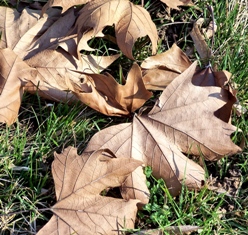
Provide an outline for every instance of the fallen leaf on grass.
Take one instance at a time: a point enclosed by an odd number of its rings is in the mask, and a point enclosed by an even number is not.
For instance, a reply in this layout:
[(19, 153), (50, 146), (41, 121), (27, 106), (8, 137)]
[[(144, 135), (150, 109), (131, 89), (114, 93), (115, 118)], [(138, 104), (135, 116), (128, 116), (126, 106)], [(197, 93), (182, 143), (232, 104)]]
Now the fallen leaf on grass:
[(16, 121), (18, 114), (24, 89), (25, 84), (30, 80), (35, 79), (37, 71), (29, 66), (24, 62), (10, 49), (6, 48), (7, 49), (0, 49), (0, 65), (1, 63), (0, 70), (0, 122), (6, 123), (10, 125)]
[[(196, 68), (196, 61), (172, 82), (163, 92), (159, 99), (147, 116), (135, 116), (132, 123), (119, 125), (110, 127), (99, 132), (93, 136), (87, 147), (87, 151), (91, 151), (103, 148), (109, 148), (115, 153), (117, 157), (125, 157), (134, 158), (143, 161), (145, 165), (151, 166), (155, 177), (164, 179), (167, 186), (172, 195), (179, 195), (183, 183), (190, 188), (200, 188), (204, 177), (204, 170), (197, 164), (186, 157), (182, 152), (197, 155), (202, 155), (209, 160), (215, 160), (220, 158), (225, 155), (232, 155), (242, 150), (231, 141), (230, 136), (237, 128), (217, 118), (214, 113), (226, 103), (221, 98), (223, 90), (222, 88), (210, 86), (205, 87), (195, 86), (192, 81)], [(148, 192), (145, 183), (140, 180), (144, 177), (141, 168), (137, 168), (127, 180), (123, 186), (125, 198), (137, 198), (145, 203), (147, 199), (146, 196)]]
[[(2, 32), (1, 48), (9, 47), (23, 59), (30, 66), (37, 70), (37, 74), (36, 78), (29, 81), (25, 85), (25, 90), (31, 93), (37, 93), (43, 97), (52, 100), (61, 102), (72, 102), (80, 100), (95, 109), (107, 115), (127, 115), (139, 108), (152, 95), (144, 87), (139, 67), (135, 66), (129, 75), (130, 78), (125, 86), (120, 85), (109, 75), (99, 75), (97, 74), (107, 67), (120, 56), (90, 56), (80, 55), (73, 53), (77, 47), (77, 40), (73, 34), (72, 27), (77, 17), (73, 8), (69, 9), (61, 16), (59, 9), (49, 8), (43, 17), (39, 20), (40, 10), (34, 10), (26, 8), (20, 13), (13, 9), (0, 7), (0, 17), (3, 21), (0, 24)], [(120, 10), (126, 7), (129, 15), (130, 9), (134, 9), (135, 14), (130, 18), (134, 17), (134, 23), (138, 22), (135, 15), (139, 10), (149, 16), (148, 12), (141, 8), (134, 5), (128, 1), (121, 2)], [(132, 33), (133, 29), (127, 28), (132, 31), (121, 31), (119, 35), (122, 33)], [(122, 19), (118, 19), (115, 23), (121, 27), (121, 23)], [(96, 75), (87, 76), (82, 73), (96, 73)], [(113, 0), (109, 4), (118, 2)], [(142, 33), (138, 36), (145, 36)], [(108, 1), (101, 3), (104, 5)], [(78, 60), (75, 56), (79, 56)], [(99, 2), (96, 3), (97, 7)]]
[(48, 2), (44, 5), (42, 9), (41, 15), (42, 17), (45, 12), (46, 12), (48, 8), (53, 7), (62, 7), (62, 13), (63, 13), (69, 9), (70, 8), (76, 5), (79, 5), (84, 4), (92, 0), (69, 0), (71, 1), (65, 0), (48, 0)]
[(200, 30), (204, 20), (205, 19), (201, 18), (194, 23), (192, 31), (190, 32), (190, 36), (191, 36), (194, 42), (195, 47), (201, 59), (204, 60), (204, 64), (207, 65), (209, 64), (210, 59), (212, 55), (211, 49), (210, 49), (205, 40), (205, 38), (204, 34)]
[(89, 80), (85, 82), (91, 88), (91, 92), (75, 92), (76, 96), (83, 102), (98, 111), (107, 115), (114, 116), (128, 115), (142, 106), (152, 95), (152, 93), (146, 90), (143, 81), (140, 67), (136, 64), (134, 64), (129, 73), (125, 85), (121, 85), (109, 74), (89, 74), (85, 77)]
[(165, 3), (168, 7), (178, 10), (179, 10), (178, 6), (182, 6), (193, 5), (192, 1), (190, 0), (160, 0), (160, 1)]
[(36, 79), (31, 81), (30, 83), (26, 85), (25, 89), (31, 93), (35, 93), (38, 91), (41, 96), (48, 99), (58, 101), (63, 101), (65, 102), (69, 100), (69, 98), (73, 100), (77, 99), (76, 97), (72, 97), (71, 93), (74, 88), (72, 87), (72, 83), (80, 87), (84, 76), (82, 73), (97, 73), (101, 71), (107, 67), (115, 60), (119, 57), (119, 55), (100, 57), (88, 55), (88, 56), (83, 55), (81, 60), (78, 60), (74, 57), (61, 48), (55, 50), (46, 50), (39, 53), (34, 56), (26, 61), (30, 66), (37, 69), (38, 73)]
[(147, 89), (156, 90), (162, 90), (176, 77), (188, 68), (191, 64), (191, 62), (185, 53), (175, 44), (173, 44), (172, 48), (163, 53), (152, 56), (147, 58), (142, 62), (141, 66), (143, 74), (143, 80), (145, 85)]
[(134, 228), (138, 200), (126, 200), (102, 196), (100, 195), (102, 191), (110, 187), (116, 187), (120, 186), (128, 175), (136, 168), (142, 164), (140, 161), (128, 158), (117, 158), (107, 149), (88, 153), (86, 152), (79, 156), (75, 148), (69, 146), (60, 154), (55, 154), (55, 159), (52, 165), (52, 172), (55, 184), (57, 203), (51, 209), (54, 214), (48, 223), (39, 231), (37, 235), (58, 234), (74, 234), (83, 235), (87, 234), (92, 235), (98, 234), (109, 235), (113, 235), (118, 234), (118, 230), (122, 228)]
[[(115, 31), (117, 43), (122, 52), (129, 58), (133, 60), (132, 49), (135, 42), (139, 37), (143, 37), (148, 35), (151, 40), (152, 44), (152, 53), (155, 54), (157, 49), (157, 43), (158, 37), (156, 27), (154, 23), (153, 23), (149, 14), (142, 6), (135, 5), (131, 2), (127, 0), (105, 0), (101, 1), (92, 1), (86, 4), (79, 13), (80, 14), (78, 18), (75, 26), (77, 29), (78, 39), (80, 46), (77, 51), (83, 50), (92, 50), (86, 43), (90, 39), (102, 33), (103, 27), (115, 25)], [(86, 42), (85, 44), (80, 43), (80, 41)]]
[(46, 14), (42, 19), (39, 20), (40, 10), (36, 10), (25, 8), (20, 14), (17, 10), (5, 7), (0, 7), (0, 27), (2, 34), (0, 48), (10, 48), (23, 59), (27, 59), (31, 57), (37, 53), (45, 49), (50, 47), (55, 43), (57, 38), (61, 37), (66, 35), (68, 28), (73, 24), (76, 19), (71, 16), (74, 14), (69, 14), (69, 17), (61, 17), (59, 9), (53, 9)]

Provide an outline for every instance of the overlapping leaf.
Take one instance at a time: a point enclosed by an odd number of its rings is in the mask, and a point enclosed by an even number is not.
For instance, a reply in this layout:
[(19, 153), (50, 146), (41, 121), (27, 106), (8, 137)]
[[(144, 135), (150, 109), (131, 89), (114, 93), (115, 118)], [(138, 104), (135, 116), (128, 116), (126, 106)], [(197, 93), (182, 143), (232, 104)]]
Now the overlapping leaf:
[[(5, 7), (0, 7), (0, 27), (2, 34), (0, 48), (11, 48), (14, 52), (18, 54), (20, 58), (27, 59), (39, 52), (50, 47), (55, 43), (57, 38), (65, 36), (68, 32), (68, 30), (75, 21), (75, 15), (73, 19), (73, 14), (69, 13), (69, 17), (61, 17), (59, 9), (53, 9), (47, 13), (44, 17), (40, 19), (40, 10), (36, 10), (25, 8), (20, 14), (17, 10)], [(63, 28), (61, 27), (63, 24)]]
[(104, 75), (100, 74), (88, 74), (85, 78), (85, 83), (81, 85), (83, 86), (87, 85), (88, 91), (75, 92), (76, 96), (82, 101), (91, 107), (103, 113), (111, 116), (115, 115), (116, 116), (127, 115), (133, 112), (137, 109), (141, 107), (152, 95), (152, 93), (146, 90), (142, 78), (141, 70), (137, 64), (134, 64), (127, 77), (125, 85), (121, 85), (109, 74)]
[(35, 79), (37, 71), (26, 64), (28, 63), (23, 62), (11, 49), (7, 48), (5, 49), (0, 49), (0, 65), (4, 64), (6, 66), (0, 66), (0, 122), (10, 125), (16, 121), (18, 114), (25, 85), (27, 81)]
[(129, 58), (133, 59), (132, 53), (132, 49), (135, 42), (139, 37), (143, 37), (148, 35), (151, 40), (152, 44), (152, 52), (155, 53), (157, 48), (157, 39), (158, 39), (156, 27), (154, 23), (153, 23), (149, 14), (143, 7), (134, 4), (127, 0), (105, 0), (101, 1), (94, 1), (87, 3), (79, 13), (80, 15), (77, 20), (76, 25), (79, 41), (81, 41), (79, 51), (83, 49), (88, 50), (92, 50), (87, 44), (88, 40), (99, 35), (106, 26), (110, 26), (115, 25), (115, 31), (117, 43), (122, 52)]
[[(92, 56), (82, 56), (82, 60), (78, 60), (74, 57), (65, 51), (61, 48), (55, 50), (46, 50), (39, 53), (34, 56), (26, 61), (31, 67), (36, 68), (38, 72), (36, 79), (31, 82), (26, 86), (26, 90), (33, 93), (38, 90), (41, 96), (50, 99), (57, 101), (67, 101), (71, 99), (73, 100), (77, 99), (72, 92), (75, 89), (72, 87), (76, 85), (82, 89), (82, 92), (88, 92), (88, 88), (82, 88), (82, 80), (84, 76), (82, 73), (97, 73), (101, 71), (107, 67), (115, 60), (119, 57), (119, 55), (102, 57)], [(98, 92), (97, 90), (94, 92)]]
[[(194, 162), (188, 159), (182, 152), (197, 155), (202, 155), (209, 160), (218, 159), (223, 156), (233, 154), (242, 150), (231, 141), (230, 136), (237, 128), (223, 121), (214, 115), (221, 108), (227, 103), (221, 96), (227, 91), (219, 87), (209, 86), (197, 86), (192, 83), (196, 68), (196, 63), (194, 63), (171, 83), (163, 92), (161, 96), (153, 108), (148, 115), (135, 116), (132, 123), (113, 126), (101, 131), (93, 136), (87, 148), (88, 151), (103, 148), (109, 148), (115, 153), (117, 157), (130, 157), (141, 160), (147, 165), (152, 167), (154, 175), (159, 178), (163, 178), (172, 194), (176, 195), (180, 192), (182, 183), (184, 183), (190, 188), (199, 188), (204, 178), (204, 170)], [(145, 193), (147, 189), (144, 182), (142, 184), (142, 171), (139, 167), (127, 180), (123, 187), (129, 189), (125, 197), (130, 198), (138, 198), (145, 203)]]
[[(60, 10), (52, 8), (46, 9), (48, 7), (55, 6), (58, 1), (52, 3), (50, 0), (43, 10), (47, 10), (45, 14), (40, 18), (41, 11), (25, 8), (20, 14), (17, 10), (1, 7), (0, 10), (0, 26), (2, 33), (1, 48), (10, 48), (22, 58), (30, 66), (37, 70), (37, 76), (30, 81), (25, 81), (25, 90), (32, 93), (38, 92), (42, 97), (57, 101), (72, 101), (79, 100), (101, 112), (108, 115), (127, 115), (141, 106), (152, 95), (144, 87), (141, 77), (140, 69), (136, 66), (129, 75), (130, 78), (124, 87), (116, 83), (113, 78), (108, 75), (98, 75), (98, 73), (107, 68), (119, 55), (113, 56), (83, 56), (75, 53), (77, 46), (77, 41), (72, 27), (78, 15), (75, 14), (75, 9), (71, 8), (61, 15)], [(127, 14), (134, 23), (139, 23), (136, 13), (142, 11), (148, 18), (149, 14), (145, 10), (135, 6), (127, 1), (123, 1), (119, 10), (123, 10), (126, 6)], [(119, 35), (124, 34), (131, 35), (136, 28), (128, 27), (121, 30)], [(150, 22), (154, 28), (153, 31), (148, 33), (151, 36), (157, 30), (149, 17)], [(65, 4), (61, 7), (70, 8), (73, 3)], [(112, 21), (121, 27), (120, 19)], [(103, 5), (108, 3), (113, 7), (112, 3), (117, 1), (105, 1)], [(82, 74), (97, 73), (91, 77)], [(101, 21), (102, 23), (107, 15), (103, 15)], [(144, 36), (144, 30), (137, 36)], [(2, 69), (6, 66), (4, 61), (1, 65)], [(133, 14), (129, 15), (132, 9), (136, 9)], [(100, 4), (97, 0), (94, 4)], [(104, 83), (104, 89), (100, 86)], [(123, 49), (127, 46), (122, 45)], [(153, 36), (154, 41), (156, 36)]]
[(147, 58), (142, 62), (141, 67), (143, 70), (143, 80), (145, 85), (147, 89), (156, 90), (162, 90), (176, 77), (188, 68), (191, 64), (191, 62), (185, 53), (175, 44), (173, 44), (172, 48), (165, 52)]
[(85, 153), (79, 156), (75, 148), (69, 147), (60, 154), (55, 154), (55, 159), (52, 165), (52, 171), (55, 184), (57, 203), (51, 209), (55, 215), (50, 220), (38, 233), (38, 235), (57, 234), (75, 234), (82, 235), (86, 234), (93, 235), (97, 234), (110, 235), (118, 234), (119, 228), (134, 228), (135, 216), (136, 216), (138, 200), (126, 200), (102, 196), (99, 194), (104, 190), (110, 187), (115, 187), (120, 186), (128, 175), (136, 168), (141, 165), (141, 162), (133, 159), (123, 158), (118, 159), (108, 150), (99, 150), (95, 152)]
[(63, 13), (69, 9), (70, 8), (76, 5), (84, 4), (92, 0), (69, 0), (71, 1), (65, 0), (48, 0), (46, 4), (44, 6), (42, 10), (41, 15), (42, 15), (46, 12), (48, 8), (53, 7), (62, 7), (62, 13)]

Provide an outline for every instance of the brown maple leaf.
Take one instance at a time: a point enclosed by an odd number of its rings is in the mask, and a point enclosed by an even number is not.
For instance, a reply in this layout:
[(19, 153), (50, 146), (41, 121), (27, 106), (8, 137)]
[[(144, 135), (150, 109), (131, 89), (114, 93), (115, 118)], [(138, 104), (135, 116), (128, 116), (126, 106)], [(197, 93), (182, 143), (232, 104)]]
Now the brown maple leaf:
[(0, 29), (2, 33), (0, 44), (0, 48), (10, 48), (23, 59), (27, 59), (31, 57), (39, 52), (51, 47), (57, 44), (58, 38), (66, 36), (69, 30), (73, 24), (75, 20), (75, 16), (73, 11), (68, 12), (65, 16), (61, 17), (59, 9), (52, 9), (45, 14), (43, 18), (39, 19), (41, 10), (36, 10), (25, 8), (20, 14), (17, 10), (5, 7), (0, 7)]
[(29, 66), (18, 57), (9, 47), (5, 49), (0, 49), (0, 65), (1, 63), (0, 70), (0, 122), (6, 123), (10, 125), (16, 121), (22, 98), (25, 84), (27, 83), (27, 81), (35, 79), (37, 71)]
[(185, 53), (175, 44), (171, 48), (165, 52), (147, 58), (143, 61), (141, 65), (143, 76), (143, 80), (146, 88), (153, 90), (162, 90), (176, 77), (188, 68), (191, 64), (191, 62)]
[(76, 5), (86, 4), (88, 2), (92, 0), (69, 0), (71, 1), (65, 0), (48, 0), (48, 2), (44, 5), (42, 9), (41, 15), (42, 17), (45, 12), (46, 12), (48, 8), (53, 7), (62, 7), (62, 13), (63, 13), (69, 9), (70, 8)]
[(58, 234), (64, 234), (93, 235), (97, 234), (110, 235), (118, 234), (118, 230), (123, 227), (128, 228), (134, 228), (138, 200), (124, 200), (100, 195), (102, 191), (110, 187), (116, 187), (120, 186), (128, 175), (136, 168), (142, 164), (141, 162), (133, 159), (123, 158), (117, 158), (107, 149), (88, 153), (86, 152), (79, 156), (76, 149), (72, 147), (68, 147), (60, 154), (55, 154), (55, 159), (52, 165), (52, 172), (55, 184), (57, 203), (51, 209), (54, 214), (48, 223), (39, 231), (37, 235)]
[[(238, 152), (242, 150), (231, 141), (230, 136), (237, 128), (215, 116), (215, 112), (222, 108), (226, 103), (225, 98), (222, 98), (227, 90), (214, 86), (197, 86), (192, 83), (192, 79), (195, 73), (196, 67), (196, 62), (175, 79), (170, 84), (163, 92), (161, 96), (148, 115), (135, 116), (133, 122), (110, 127), (99, 132), (93, 136), (87, 147), (87, 151), (96, 150), (100, 148), (109, 148), (115, 153), (117, 157), (131, 157), (143, 161), (147, 166), (151, 166), (155, 177), (164, 179), (169, 190), (173, 195), (177, 195), (181, 189), (181, 185), (184, 184), (190, 188), (199, 188), (204, 178), (204, 170), (198, 165), (186, 157), (182, 152), (187, 154), (202, 155), (209, 160), (219, 159), (225, 155), (230, 155)], [(139, 198), (143, 203), (147, 202), (146, 194), (147, 190), (145, 182), (140, 181), (144, 176), (141, 168), (137, 168), (127, 180), (123, 186), (124, 192), (126, 198)]]
[(101, 35), (104, 27), (109, 26), (115, 25), (115, 31), (117, 43), (122, 52), (129, 58), (133, 59), (132, 48), (135, 42), (139, 37), (143, 37), (148, 35), (151, 40), (152, 44), (152, 50), (153, 54), (156, 53), (157, 47), (157, 42), (158, 38), (155, 24), (153, 23), (149, 14), (143, 7), (134, 4), (127, 0), (104, 0), (102, 1), (92, 1), (86, 4), (83, 8), (79, 13), (80, 14), (77, 20), (76, 25), (78, 36), (79, 46), (78, 51), (83, 50), (90, 50), (89, 46), (87, 45), (87, 41), (92, 38)]
[[(97, 73), (101, 71), (107, 67), (115, 60), (119, 57), (119, 55), (109, 56), (101, 56), (83, 55), (80, 60), (78, 60), (70, 54), (61, 48), (56, 49), (58, 50), (46, 50), (39, 53), (34, 56), (26, 61), (30, 66), (37, 69), (38, 73), (36, 79), (28, 83), (25, 87), (26, 90), (32, 93), (34, 93), (38, 91), (41, 96), (48, 99), (58, 101), (79, 100), (71, 92), (75, 89), (72, 87), (76, 85), (81, 87), (82, 80), (85, 76), (81, 73)], [(82, 90), (85, 92), (89, 91), (88, 90)]]
[(137, 109), (141, 107), (152, 95), (152, 93), (146, 90), (143, 81), (140, 67), (136, 64), (134, 64), (129, 73), (125, 85), (120, 85), (110, 74), (106, 73), (105, 75), (101, 74), (88, 74), (85, 79), (85, 84), (82, 86), (88, 85), (89, 92), (85, 91), (74, 91), (76, 96), (83, 102), (98, 111), (107, 115), (111, 116), (115, 116), (128, 115), (133, 112)]

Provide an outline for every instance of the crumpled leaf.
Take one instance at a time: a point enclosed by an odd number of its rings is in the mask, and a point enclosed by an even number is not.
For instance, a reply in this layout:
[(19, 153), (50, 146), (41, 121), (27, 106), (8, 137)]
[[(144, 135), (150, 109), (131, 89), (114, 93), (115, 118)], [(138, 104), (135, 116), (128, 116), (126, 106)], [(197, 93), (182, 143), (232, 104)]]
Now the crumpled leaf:
[(9, 47), (23, 59), (28, 59), (40, 52), (47, 49), (56, 49), (60, 46), (74, 56), (78, 56), (79, 54), (73, 53), (76, 49), (76, 35), (72, 28), (77, 17), (73, 8), (69, 10), (64, 14), (62, 16), (59, 9), (50, 9), (40, 19), (41, 10), (36, 10), (25, 7), (20, 14), (17, 10), (5, 7), (0, 7), (0, 29), (2, 32), (2, 37), (0, 43), (0, 47), (3, 48)]
[(36, 68), (38, 72), (38, 76), (28, 84), (25, 87), (28, 92), (34, 93), (38, 90), (40, 95), (45, 98), (50, 99), (57, 101), (65, 101), (72, 100), (70, 101), (79, 100), (72, 93), (73, 88), (72, 83), (77, 86), (81, 87), (81, 80), (84, 76), (83, 77), (82, 73), (98, 73), (107, 67), (115, 60), (119, 57), (119, 55), (100, 57), (89, 55), (87, 56), (83, 55), (81, 60), (78, 60), (74, 57), (65, 51), (61, 47), (56, 50), (46, 50), (39, 53), (34, 56), (26, 61), (31, 67)]
[(138, 200), (126, 200), (109, 197), (101, 196), (100, 193), (107, 188), (120, 186), (127, 176), (137, 167), (141, 165), (141, 162), (133, 159), (123, 158), (117, 158), (108, 150), (100, 150), (93, 152), (84, 152), (81, 156), (77, 155), (76, 148), (68, 147), (60, 154), (55, 154), (55, 159), (52, 165), (52, 172), (55, 184), (57, 203), (51, 209), (54, 214), (48, 223), (39, 231), (37, 235), (58, 234), (75, 234), (82, 235), (86, 234), (93, 235), (97, 234), (110, 235), (118, 234), (118, 229), (123, 227), (128, 228), (133, 228), (136, 216)]
[(76, 96), (83, 102), (89, 106), (100, 112), (110, 116), (114, 115), (117, 116), (124, 115), (128, 115), (133, 112), (140, 107), (152, 96), (151, 92), (147, 91), (142, 80), (141, 70), (137, 64), (134, 64), (128, 75), (125, 85), (120, 85), (110, 74), (106, 73), (105, 75), (101, 74), (87, 74), (85, 83), (83, 86), (87, 84), (90, 92), (85, 91), (77, 92), (75, 91)]
[(51, 47), (52, 45), (57, 43), (58, 38), (65, 36), (68, 32), (75, 20), (75, 17), (73, 11), (67, 12), (69, 13), (62, 18), (58, 9), (52, 9), (45, 14), (43, 18), (39, 19), (41, 10), (36, 10), (25, 8), (20, 14), (17, 10), (5, 7), (0, 7), (0, 29), (2, 33), (0, 44), (0, 48), (10, 48), (23, 59), (27, 59), (31, 57), (37, 53), (43, 50)]
[(190, 0), (159, 0), (164, 3), (169, 7), (174, 9), (179, 10), (178, 6), (182, 6), (193, 5), (192, 1)]
[(9, 47), (5, 49), (0, 49), (0, 109), (0, 122), (10, 125), (16, 121), (18, 114), (24, 89), (23, 88), (28, 81), (35, 79), (37, 71), (33, 68), (30, 67), (17, 56)]
[(211, 49), (210, 49), (205, 40), (205, 38), (203, 34), (200, 29), (205, 19), (201, 18), (194, 23), (192, 31), (190, 32), (190, 36), (191, 36), (194, 42), (195, 47), (201, 59), (205, 61), (205, 65), (209, 65), (208, 64), (212, 55)]
[(172, 48), (163, 53), (152, 56), (147, 58), (142, 62), (141, 67), (143, 70), (143, 80), (145, 85), (147, 89), (156, 90), (162, 90), (176, 77), (188, 68), (191, 64), (191, 62), (185, 53), (175, 44), (173, 44)]
[[(104, 0), (100, 1), (92, 1), (86, 4), (83, 8), (79, 13), (80, 14), (77, 20), (76, 25), (80, 47), (78, 51), (83, 50), (93, 50), (87, 45), (87, 41), (91, 38), (101, 35), (104, 27), (109, 26), (115, 25), (115, 31), (117, 43), (122, 52), (129, 58), (133, 60), (132, 49), (135, 42), (139, 37), (143, 37), (148, 35), (152, 43), (152, 54), (156, 53), (158, 36), (155, 24), (153, 23), (149, 14), (142, 6), (135, 5), (131, 2), (127, 0)], [(80, 41), (84, 42), (86, 43), (80, 43)]]
[[(175, 79), (169, 85), (163, 92), (159, 99), (147, 116), (135, 116), (133, 122), (110, 127), (99, 132), (93, 136), (87, 147), (87, 151), (96, 150), (102, 148), (109, 148), (115, 153), (117, 157), (131, 157), (143, 161), (145, 165), (152, 167), (154, 176), (158, 178), (163, 178), (168, 188), (172, 195), (176, 195), (180, 193), (182, 183), (191, 188), (200, 188), (204, 177), (204, 170), (197, 164), (185, 156), (182, 152), (197, 155), (202, 155), (209, 160), (215, 160), (227, 155), (234, 154), (242, 150), (231, 141), (230, 136), (237, 128), (223, 121), (215, 116), (215, 112), (222, 107), (226, 103), (221, 98), (224, 89), (212, 86), (197, 86), (192, 83), (192, 79), (195, 73), (196, 67), (196, 62)], [(122, 187), (130, 190), (123, 197), (130, 198), (139, 198), (142, 202), (146, 202), (146, 196), (148, 192), (144, 182), (141, 181), (143, 172), (141, 168), (137, 168), (127, 180)]]

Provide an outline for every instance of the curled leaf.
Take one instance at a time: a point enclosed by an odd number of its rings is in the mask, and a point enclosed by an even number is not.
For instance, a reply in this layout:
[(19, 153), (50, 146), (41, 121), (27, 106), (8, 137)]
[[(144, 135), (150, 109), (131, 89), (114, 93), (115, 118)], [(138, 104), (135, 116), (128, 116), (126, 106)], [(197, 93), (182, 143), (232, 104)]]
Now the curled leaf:
[(119, 47), (124, 54), (131, 59), (133, 59), (132, 48), (135, 42), (139, 37), (143, 37), (148, 35), (151, 40), (152, 44), (152, 54), (156, 53), (158, 36), (155, 24), (153, 23), (149, 14), (143, 7), (134, 4), (127, 0), (105, 0), (101, 1), (94, 1), (87, 3), (79, 13), (80, 14), (77, 20), (76, 25), (79, 41), (80, 48), (77, 50), (88, 49), (90, 48), (87, 46), (80, 45), (80, 41), (86, 41), (94, 37), (101, 35), (104, 27), (109, 26), (115, 25), (115, 31), (117, 43)]

